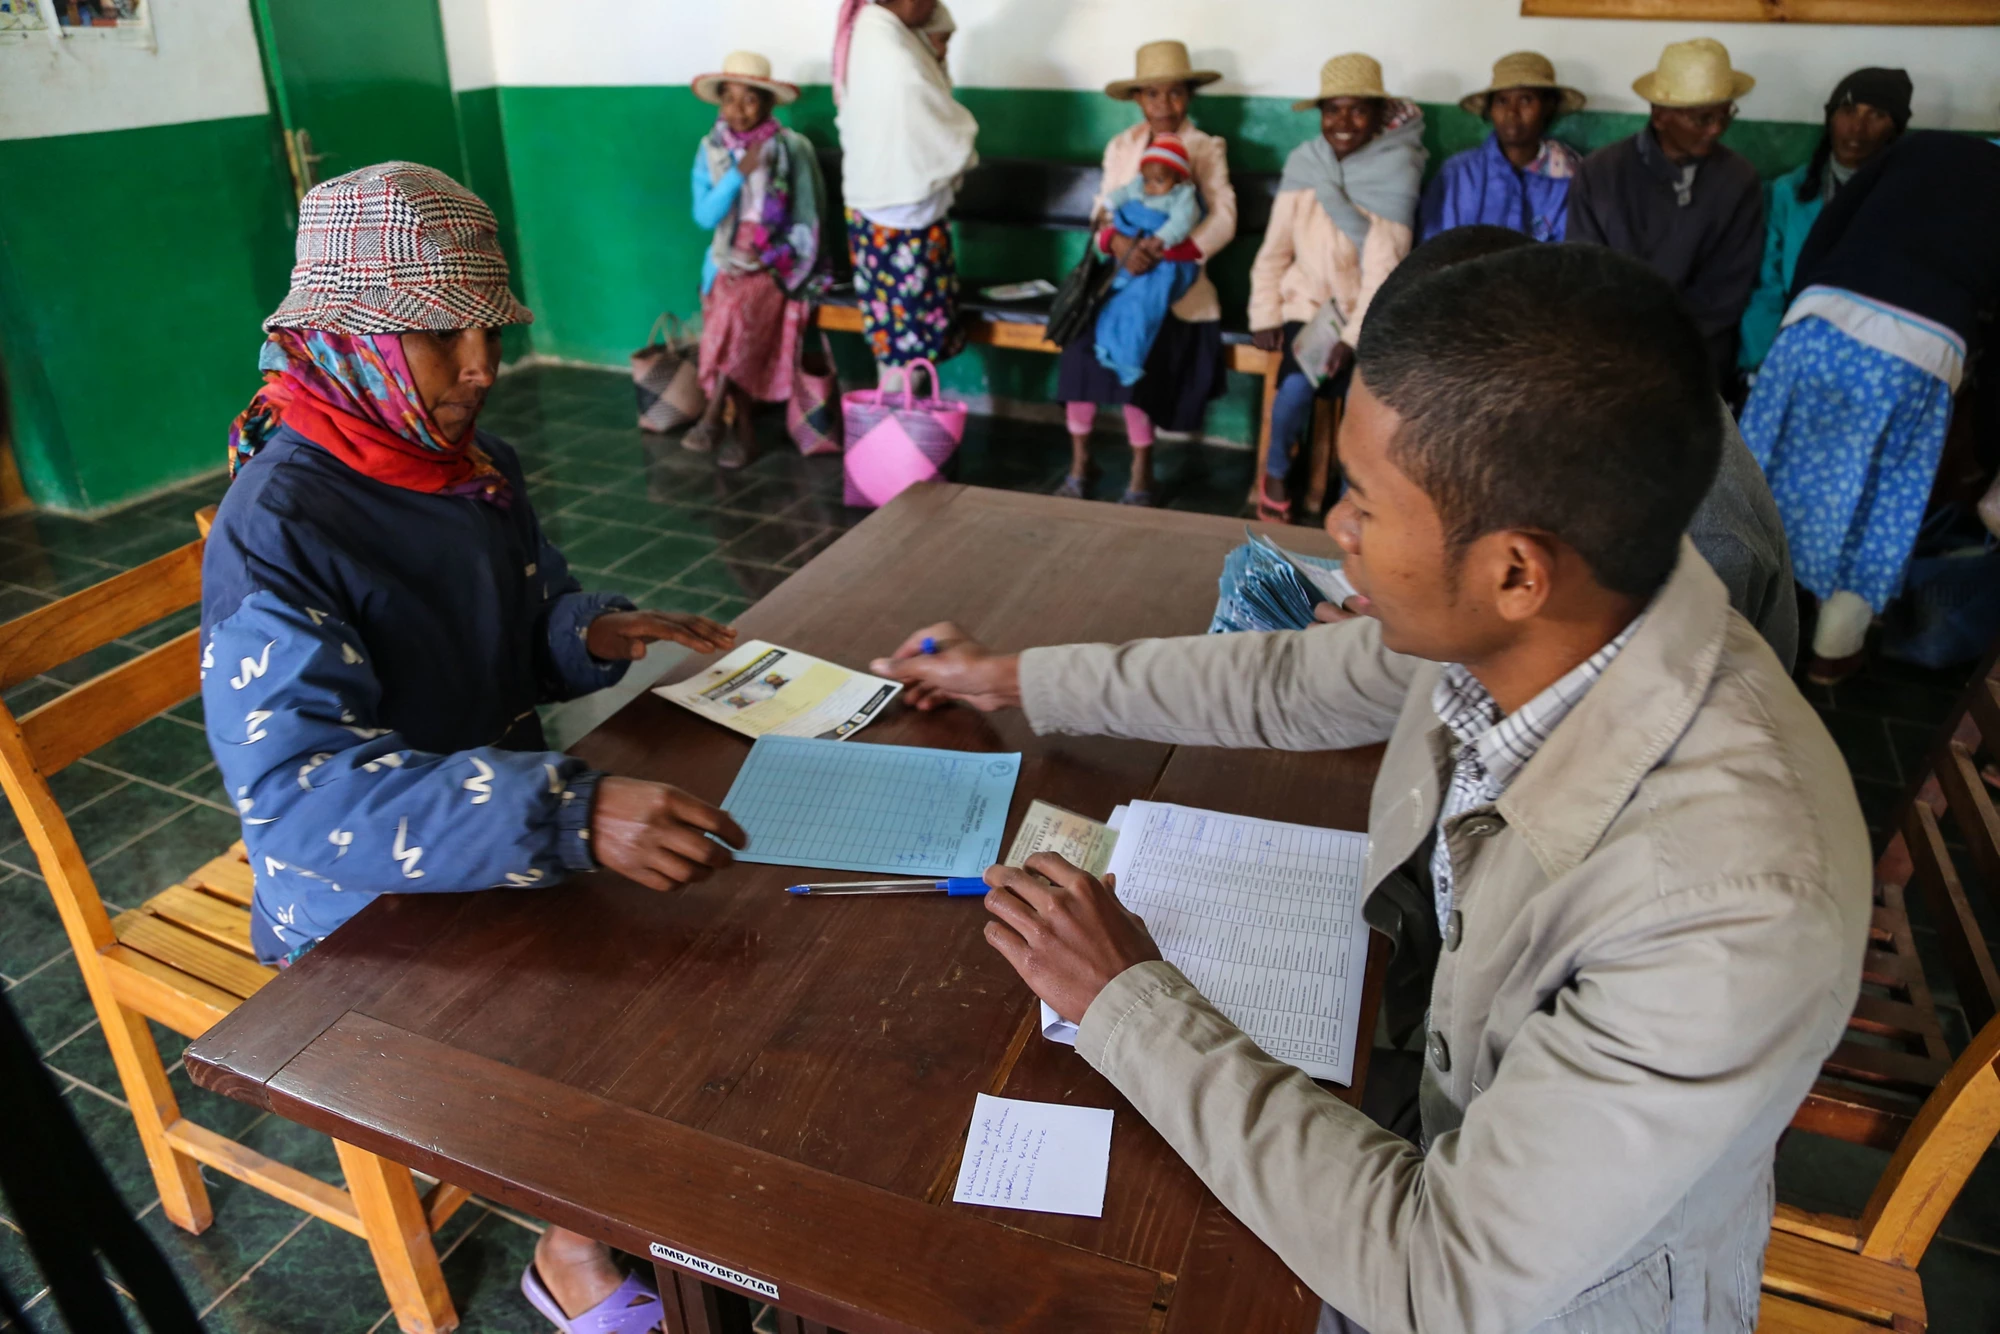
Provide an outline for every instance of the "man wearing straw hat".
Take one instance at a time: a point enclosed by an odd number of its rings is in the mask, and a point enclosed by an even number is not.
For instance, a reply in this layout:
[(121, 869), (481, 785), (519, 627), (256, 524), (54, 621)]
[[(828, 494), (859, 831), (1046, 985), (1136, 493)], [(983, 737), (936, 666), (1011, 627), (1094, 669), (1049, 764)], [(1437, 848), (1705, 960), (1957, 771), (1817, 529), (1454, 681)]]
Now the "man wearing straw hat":
[(1633, 90), (1651, 105), (1650, 124), (1634, 136), (1586, 157), (1570, 194), (1569, 240), (1605, 245), (1645, 261), (1674, 285), (1708, 344), (1724, 385), (1732, 379), (1740, 320), (1756, 282), (1762, 254), (1764, 203), (1760, 180), (1752, 164), (1718, 142), (1737, 114), (1735, 100), (1754, 88), (1755, 78), (1732, 68), (1727, 48), (1713, 39), (1701, 38), (1665, 46), (1656, 70), (1635, 80)]
[(1460, 100), (1460, 107), (1489, 121), (1494, 129), (1480, 146), (1449, 158), (1427, 188), (1419, 215), (1422, 240), (1452, 228), (1477, 224), (1495, 225), (1524, 233), (1538, 241), (1564, 241), (1570, 186), (1582, 159), (1575, 149), (1546, 135), (1557, 118), (1580, 109), (1586, 100), (1580, 91), (1557, 83), (1552, 62), (1537, 52), (1518, 52), (1502, 57), (1493, 68), (1491, 85)]

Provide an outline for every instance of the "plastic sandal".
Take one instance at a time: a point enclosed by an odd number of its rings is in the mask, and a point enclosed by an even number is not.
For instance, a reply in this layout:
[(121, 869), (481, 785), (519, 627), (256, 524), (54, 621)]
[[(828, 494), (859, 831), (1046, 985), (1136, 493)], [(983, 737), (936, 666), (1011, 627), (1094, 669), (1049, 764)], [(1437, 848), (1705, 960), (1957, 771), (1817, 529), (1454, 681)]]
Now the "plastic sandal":
[(1153, 507), (1156, 503), (1155, 493), (1151, 491), (1127, 489), (1120, 498), (1118, 503), (1122, 505), (1146, 507)]
[(528, 1301), (563, 1334), (645, 1334), (664, 1324), (664, 1305), (652, 1287), (636, 1274), (628, 1275), (618, 1289), (597, 1306), (573, 1318), (567, 1318), (544, 1285), (531, 1261), (522, 1273), (521, 1290)]
[(1264, 522), (1289, 524), (1292, 513), (1292, 502), (1288, 494), (1283, 500), (1273, 500), (1270, 495), (1269, 482), (1271, 478), (1267, 475), (1260, 475), (1256, 490), (1256, 507), (1258, 519)]
[(681, 448), (698, 453), (711, 453), (714, 449), (719, 431), (703, 423), (697, 423), (684, 434), (681, 440)]
[(1085, 490), (1086, 482), (1084, 478), (1073, 475), (1068, 475), (1057, 489), (1052, 493), (1055, 497), (1081, 500), (1085, 498)]

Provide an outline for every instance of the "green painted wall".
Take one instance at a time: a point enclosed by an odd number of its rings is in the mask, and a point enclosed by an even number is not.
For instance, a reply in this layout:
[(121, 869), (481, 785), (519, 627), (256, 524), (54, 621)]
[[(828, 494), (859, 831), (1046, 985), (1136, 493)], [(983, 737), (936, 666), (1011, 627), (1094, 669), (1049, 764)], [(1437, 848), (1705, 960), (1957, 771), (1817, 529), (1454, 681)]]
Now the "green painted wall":
[[(620, 366), (663, 309), (689, 318), (698, 312), (698, 275), (707, 238), (691, 224), (689, 176), (695, 145), (715, 114), (683, 87), (505, 87), (497, 100), (525, 297), (538, 316), (530, 338), (536, 353)], [(1134, 109), (1096, 93), (965, 88), (958, 95), (981, 121), (981, 153), (1096, 163), (1106, 140), (1135, 121)], [(960, 271), (972, 286), (1043, 276), (1055, 280), (1080, 256), (1086, 237), (1076, 233), (963, 224), (958, 229)], [(1200, 125), (1229, 139), (1232, 164), (1239, 170), (1278, 171), (1288, 151), (1317, 127), (1312, 114), (1293, 112), (1285, 99), (1201, 95), (1195, 102)], [(974, 347), (945, 368), (949, 390), (1033, 400), (1054, 396), (1054, 360), (1046, 356)], [(1770, 177), (1806, 159), (1818, 125), (1739, 121), (1725, 140)], [(1480, 141), (1485, 125), (1453, 105), (1427, 105), (1432, 163)], [(1635, 132), (1642, 115), (1585, 112), (1563, 122), (1558, 135), (1586, 151)], [(1210, 266), (1227, 310), (1244, 308), (1257, 238), (1245, 235)], [(1233, 377), (1232, 392), (1209, 415), (1209, 434), (1238, 441), (1249, 438), (1257, 387), (1246, 377)], [(780, 117), (818, 143), (836, 143), (830, 90), (814, 85)], [(866, 372), (858, 340), (840, 339), (843, 369)]]
[[(499, 240), (516, 280), (516, 291), (520, 291), (521, 259), (510, 168), (506, 147), (498, 89), (463, 90), (457, 94), (457, 114), (466, 167), (465, 183), (494, 209)], [(510, 361), (531, 352), (530, 332), (526, 327), (510, 326), (502, 335), (503, 358)]]
[(28, 491), (39, 505), (62, 510), (93, 510), (214, 468), (223, 463), (225, 427), (255, 388), (259, 322), (283, 297), (292, 254), (291, 194), (270, 118), (257, 116), (94, 134), (0, 141), (0, 359), (4, 359), (17, 456)]

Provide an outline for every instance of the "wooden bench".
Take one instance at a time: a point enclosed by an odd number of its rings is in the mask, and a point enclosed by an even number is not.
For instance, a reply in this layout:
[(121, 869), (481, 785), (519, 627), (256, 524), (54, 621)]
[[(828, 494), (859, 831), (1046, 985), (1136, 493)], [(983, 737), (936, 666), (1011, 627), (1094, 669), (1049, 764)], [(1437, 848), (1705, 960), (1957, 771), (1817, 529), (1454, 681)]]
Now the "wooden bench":
[[(1088, 231), (1100, 174), (1098, 166), (1029, 159), (985, 159), (964, 178), (951, 217), (961, 223), (1066, 231)], [(1049, 298), (1000, 303), (977, 295), (979, 287), (1037, 277), (1059, 280), (1062, 274), (964, 276), (960, 312), (969, 344), (1059, 355), (1061, 348), (1046, 337)], [(824, 234), (842, 240), (825, 248), (833, 264), (834, 285), (820, 300), (815, 319), (820, 329), (860, 334), (862, 321), (852, 283), (840, 206), (841, 156), (837, 149), (821, 148), (818, 155), (830, 203)], [(1248, 331), (1225, 318), (1223, 336), (1225, 367), (1263, 380), (1257, 445), (1260, 459), (1269, 438), (1271, 413), (1282, 355), (1255, 348)], [(1266, 229), (1279, 177), (1274, 173), (1231, 173), (1238, 200), (1238, 239), (1232, 244), (1242, 246)]]
[[(241, 841), (129, 911), (110, 917), (72, 831), (48, 784), (51, 775), (199, 692), (199, 629), (191, 629), (18, 717), (0, 702), (0, 783), (38, 860), (99, 1019), (167, 1218), (186, 1231), (202, 1233), (214, 1220), (201, 1167), (226, 1174), (367, 1241), (400, 1328), (413, 1334), (442, 1334), (458, 1324), (430, 1236), (470, 1194), (442, 1183), (421, 1197), (408, 1168), (336, 1140), (347, 1190), (270, 1158), (182, 1116), (148, 1021), (196, 1039), (278, 974), (256, 960), (249, 938), (254, 875)], [(0, 626), (0, 691), (34, 677), (200, 602), (203, 541), (199, 540)]]
[[(2000, 816), (1980, 769), (2000, 756), (2000, 660), (1991, 655), (1969, 686), (1907, 799), (1889, 845), (1876, 867), (1873, 924), (1863, 968), (1863, 986), (1847, 1031), (1793, 1120), (1794, 1128), (1883, 1149), (1897, 1149), (1924, 1104), (1952, 1067), (1952, 1059), (1918, 952), (1907, 903), (1913, 889), (1936, 936), (1969, 1031), (1979, 1032), (2000, 1008), (2000, 980), (1974, 904), (1982, 897), (1988, 910), (2000, 907)], [(1949, 847), (1954, 838), (1967, 849), (1963, 874)]]

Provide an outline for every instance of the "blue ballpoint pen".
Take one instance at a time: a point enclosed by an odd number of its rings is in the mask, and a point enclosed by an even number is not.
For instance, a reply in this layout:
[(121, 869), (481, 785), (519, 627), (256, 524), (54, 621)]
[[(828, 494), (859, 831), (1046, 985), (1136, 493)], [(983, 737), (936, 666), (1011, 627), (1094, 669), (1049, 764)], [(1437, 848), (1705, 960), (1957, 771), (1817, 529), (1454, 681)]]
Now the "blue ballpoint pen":
[(944, 879), (904, 879), (795, 885), (787, 887), (786, 892), (793, 895), (899, 894), (944, 893), (952, 897), (983, 896), (989, 888), (981, 877), (956, 877)]

